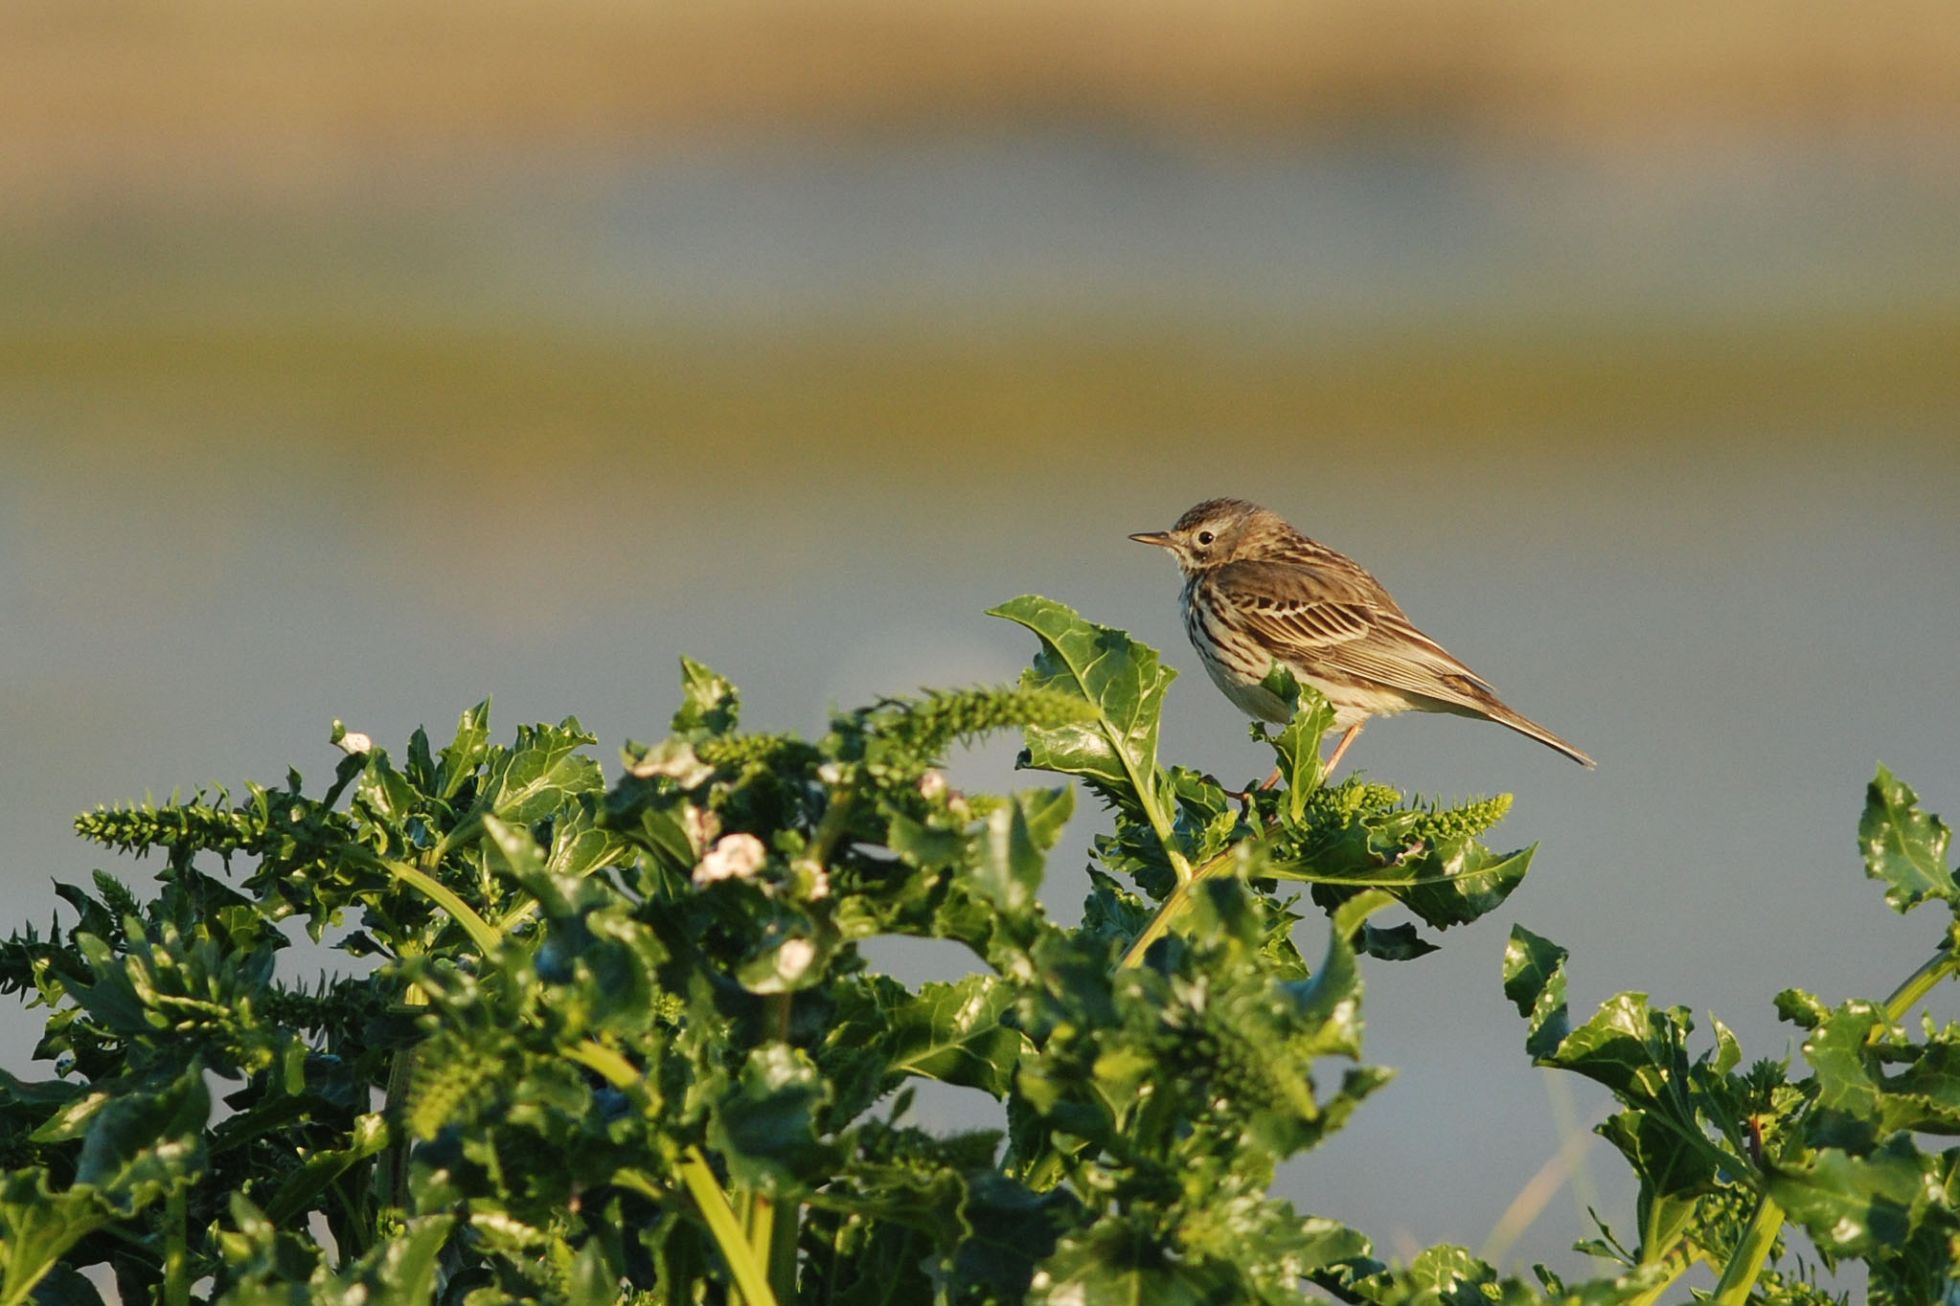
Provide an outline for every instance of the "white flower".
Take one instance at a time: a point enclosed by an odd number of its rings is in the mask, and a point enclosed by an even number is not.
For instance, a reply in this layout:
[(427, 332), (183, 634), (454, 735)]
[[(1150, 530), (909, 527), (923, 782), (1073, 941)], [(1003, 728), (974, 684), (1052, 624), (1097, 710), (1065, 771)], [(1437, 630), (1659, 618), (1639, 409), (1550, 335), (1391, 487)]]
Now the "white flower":
[(641, 757), (627, 767), (628, 773), (639, 778), (665, 776), (676, 780), (684, 788), (694, 788), (713, 774), (713, 768), (699, 759), (690, 745), (683, 741), (668, 739), (650, 749)]
[(371, 738), (363, 732), (344, 732), (332, 741), (348, 755), (363, 755), (372, 751), (373, 745)]
[(751, 834), (737, 833), (722, 837), (694, 869), (692, 880), (697, 887), (725, 879), (753, 877), (765, 861), (766, 851), (760, 840)]
[(948, 788), (946, 778), (940, 770), (927, 770), (920, 780), (918, 786), (921, 793), (927, 799), (935, 799), (945, 794)]
[(820, 864), (811, 863), (809, 867), (811, 874), (811, 886), (806, 896), (809, 901), (821, 901), (830, 895), (830, 878), (827, 868)]
[(807, 971), (816, 958), (816, 947), (811, 941), (801, 938), (790, 938), (778, 948), (776, 956), (776, 971), (783, 983), (793, 983)]

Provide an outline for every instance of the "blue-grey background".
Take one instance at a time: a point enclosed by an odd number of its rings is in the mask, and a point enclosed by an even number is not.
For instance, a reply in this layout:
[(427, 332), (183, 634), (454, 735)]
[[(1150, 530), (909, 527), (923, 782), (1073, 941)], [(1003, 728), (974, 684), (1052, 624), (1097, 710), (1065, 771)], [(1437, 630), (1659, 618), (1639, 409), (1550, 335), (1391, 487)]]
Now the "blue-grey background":
[[(459, 35), (434, 14), (274, 5), (247, 21), (198, 4), (139, 28), (113, 7), (27, 6), (5, 18), (21, 144), (0, 166), (0, 866), (8, 924), (50, 915), (50, 883), (108, 863), (70, 835), (69, 817), (93, 803), (333, 767), (332, 717), (394, 746), (493, 692), (497, 728), (576, 713), (614, 749), (664, 723), (683, 651), (737, 680), (754, 725), (808, 730), (868, 695), (1015, 675), (1032, 644), (982, 610), (1024, 590), (1049, 594), (1156, 644), (1182, 669), (1163, 732), (1167, 756), (1234, 779), (1267, 764), (1183, 644), (1167, 560), (1124, 539), (1215, 493), (1257, 498), (1375, 570), (1422, 626), (1601, 763), (1595, 775), (1494, 726), (1405, 717), (1364, 734), (1351, 764), (1426, 794), (1516, 793), (1500, 842), (1542, 846), (1512, 903), (1418, 963), (1367, 965), (1369, 1057), (1401, 1073), (1335, 1142), (1286, 1170), (1283, 1191), (1403, 1255), (1437, 1240), (1483, 1246), (1507, 1203), (1605, 1100), (1576, 1082), (1557, 1098), (1527, 1061), (1497, 970), (1512, 919), (1570, 946), (1576, 1010), (1627, 987), (1725, 1018), (1755, 1057), (1790, 1048), (1769, 1002), (1781, 987), (1880, 997), (1937, 942), (1937, 921), (1895, 919), (1860, 873), (1853, 836), (1864, 784), (1881, 758), (1947, 813), (1960, 813), (1960, 242), (1960, 148), (1939, 63), (1949, 28), (1760, 40), (1733, 24), (1676, 42), (1577, 16), (1464, 18), (1426, 42), (1352, 5), (1317, 11), (1347, 42), (1331, 53), (1295, 15), (1208, 19), (1194, 6), (1044, 18), (1033, 10), (850, 5), (813, 36), (798, 6), (656, 18), (588, 2), (562, 27), (496, 7)], [(1626, 1231), (1632, 1194), (1600, 1145), (1503, 1256), (1575, 1269), (1585, 1200)], [(1077, 913), (1094, 804), (1086, 804), (1045, 895), (1058, 916)], [(878, 954), (911, 980), (966, 964), (946, 951), (893, 945)], [(987, 1123), (991, 1104), (950, 1090), (924, 1099), (934, 1125)], [(960, 760), (963, 784), (1014, 784), (1005, 741)], [(28, 1072), (32, 1017), (6, 1013), (4, 1064)], [(1708, 47), (1756, 60), (1739, 83)]]

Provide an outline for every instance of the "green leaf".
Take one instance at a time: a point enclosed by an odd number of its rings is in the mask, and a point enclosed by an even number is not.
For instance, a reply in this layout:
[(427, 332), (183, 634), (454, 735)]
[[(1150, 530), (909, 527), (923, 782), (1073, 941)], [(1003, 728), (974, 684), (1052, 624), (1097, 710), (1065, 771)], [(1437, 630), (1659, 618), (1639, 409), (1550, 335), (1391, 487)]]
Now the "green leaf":
[(11, 1169), (0, 1182), (0, 1301), (21, 1302), (41, 1283), (71, 1247), (110, 1222), (110, 1215), (96, 1202), (90, 1189), (85, 1186), (58, 1193), (50, 1191), (45, 1169)]
[(335, 1294), (331, 1300), (350, 1301), (433, 1302), (440, 1264), (438, 1259), (454, 1225), (454, 1217), (444, 1215), (410, 1219), (402, 1235), (388, 1239), (337, 1277), (351, 1290), (358, 1284), (361, 1290)]
[(1903, 1247), (1930, 1218), (1940, 1230), (1960, 1232), (1960, 1227), (1929, 1158), (1920, 1154), (1902, 1134), (1868, 1157), (1860, 1158), (1834, 1148), (1822, 1149), (1799, 1163), (1772, 1166), (1767, 1175), (1770, 1193), (1791, 1217), (1803, 1225), (1824, 1253), (1835, 1256), (1859, 1256)]
[(1406, 1273), (1406, 1281), (1410, 1286), (1440, 1302), (1472, 1302), (1488, 1296), (1484, 1289), (1496, 1287), (1497, 1276), (1493, 1268), (1461, 1246), (1440, 1245), (1425, 1250), (1412, 1261)]
[(119, 1094), (91, 1116), (76, 1166), (75, 1183), (93, 1188), (104, 1202), (127, 1218), (164, 1194), (193, 1182), (205, 1163), (204, 1128), (211, 1108), (201, 1068), (194, 1063), (178, 1077), (151, 1090)]
[(1169, 855), (1181, 868), (1179, 878), (1188, 878), (1189, 868), (1172, 837), (1173, 815), (1159, 793), (1163, 781), (1157, 763), (1159, 720), (1165, 694), (1176, 673), (1160, 663), (1157, 652), (1121, 631), (1087, 622), (1069, 607), (1038, 596), (1023, 596), (991, 610), (990, 614), (1019, 623), (1037, 635), (1043, 645), (1020, 683), (1029, 688), (1070, 690), (1081, 695), (1094, 711), (1090, 721), (1027, 729), (1022, 766), (1080, 776), (1107, 799), (1138, 812), (1150, 823)]
[(629, 844), (619, 833), (600, 824), (596, 805), (586, 800), (553, 824), (550, 848), (545, 860), (545, 870), (555, 876), (576, 878), (588, 875), (602, 868), (618, 864), (628, 852)]
[(777, 1191), (816, 1181), (833, 1159), (833, 1149), (819, 1139), (817, 1116), (829, 1099), (829, 1090), (807, 1054), (779, 1042), (752, 1049), (733, 1092), (716, 1106), (710, 1128), (710, 1143), (722, 1154), (736, 1183)]
[(520, 726), (513, 748), (495, 750), (485, 777), (484, 797), (478, 802), (488, 813), (509, 822), (528, 826), (546, 818), (581, 794), (596, 793), (604, 786), (598, 762), (577, 750), (597, 742), (573, 717), (554, 727), (544, 725)]
[(1943, 899), (1960, 910), (1960, 890), (1946, 861), (1951, 830), (1936, 816), (1919, 810), (1915, 792), (1881, 765), (1868, 788), (1866, 805), (1859, 826), (1859, 838), (1868, 877), (1885, 881), (1887, 903), (1901, 914), (1929, 898)]
[(1514, 925), (1505, 953), (1503, 967), (1503, 992), (1529, 1022), (1525, 1051), (1535, 1059), (1550, 1057), (1569, 1033), (1564, 965), (1569, 953), (1565, 949), (1519, 925)]
[(918, 995), (888, 1014), (890, 1071), (916, 1075), (978, 1089), (997, 1097), (1004, 1096), (1011, 1084), (1024, 1039), (1018, 1030), (1002, 1025), (1002, 1017), (1017, 997), (1013, 987), (994, 976), (975, 974), (953, 983), (929, 982), (921, 986)]
[(1066, 1236), (1035, 1273), (1030, 1301), (1051, 1306), (1075, 1306), (1094, 1302), (1098, 1306), (1219, 1306), (1244, 1299), (1243, 1281), (1232, 1263), (1183, 1259), (1160, 1237), (1134, 1217), (1107, 1216), (1087, 1229)]
[[(1802, 1049), (1814, 1072), (1816, 1085), (1814, 1114), (1806, 1125), (1810, 1140), (1867, 1152), (1877, 1140), (1903, 1129), (1951, 1135), (1960, 1133), (1960, 1033), (1960, 1027), (1950, 1026), (1932, 1033), (1925, 1045), (1914, 1045), (1895, 1035), (1882, 1009), (1871, 1003), (1855, 1000), (1815, 1015)], [(1886, 1063), (1904, 1061), (1904, 1068), (1895, 1074), (1886, 1074)]]
[(495, 816), (486, 815), (482, 820), (485, 854), (491, 868), (516, 880), (522, 882), (539, 873), (545, 865), (544, 853), (527, 827), (511, 824)]
[[(390, 1134), (382, 1114), (371, 1113), (358, 1116), (348, 1146), (316, 1150), (291, 1174), (267, 1203), (265, 1209), (266, 1218), (283, 1225), (305, 1213), (323, 1190), (358, 1163), (379, 1154), (390, 1142)], [(428, 1130), (425, 1136), (431, 1136), (435, 1130)]]
[(1324, 771), (1320, 749), (1325, 734), (1334, 726), (1333, 706), (1313, 687), (1299, 685), (1285, 667), (1275, 663), (1263, 685), (1284, 703), (1295, 706), (1290, 721), (1268, 741), (1273, 748), (1286, 793), (1287, 817), (1296, 824), (1304, 819), (1311, 795), (1322, 786)]
[[(1536, 848), (1498, 854), (1477, 841), (1477, 835), (1501, 818), (1509, 808), (1509, 797), (1479, 800), (1449, 808), (1425, 804), (1401, 807), (1401, 794), (1385, 786), (1353, 778), (1335, 787), (1317, 789), (1302, 798), (1300, 818), (1290, 816), (1292, 797), (1270, 837), (1270, 859), (1261, 874), (1311, 884), (1313, 902), (1330, 911), (1355, 894), (1374, 888), (1390, 893), (1431, 928), (1445, 929), (1477, 920), (1502, 905), (1527, 875)], [(1384, 941), (1386, 956), (1411, 956), (1427, 949), (1412, 937)]]
[(396, 840), (407, 841), (406, 827), (415, 810), (418, 796), (406, 778), (394, 768), (385, 749), (376, 747), (367, 752), (355, 795), (357, 815), (363, 815), (389, 833)]
[(1704, 1191), (1717, 1177), (1715, 1166), (1706, 1152), (1682, 1146), (1680, 1137), (1666, 1117), (1647, 1110), (1629, 1110), (1611, 1116), (1597, 1127), (1596, 1132), (1619, 1150), (1642, 1181), (1642, 1191), (1648, 1202)]
[(438, 779), (437, 796), (445, 800), (454, 798), (465, 783), (471, 779), (488, 754), (488, 735), (491, 700), (487, 698), (462, 714), (452, 743), (442, 751), (437, 773)]
[(672, 718), (672, 729), (676, 735), (725, 735), (735, 730), (739, 720), (740, 702), (738, 693), (730, 682), (701, 663), (683, 655), (680, 660), (682, 671), (683, 702)]
[(1068, 789), (1024, 791), (988, 816), (970, 880), (979, 893), (1004, 912), (1019, 916), (1035, 905), (1045, 866), (1043, 839), (1052, 842), (1073, 803)]

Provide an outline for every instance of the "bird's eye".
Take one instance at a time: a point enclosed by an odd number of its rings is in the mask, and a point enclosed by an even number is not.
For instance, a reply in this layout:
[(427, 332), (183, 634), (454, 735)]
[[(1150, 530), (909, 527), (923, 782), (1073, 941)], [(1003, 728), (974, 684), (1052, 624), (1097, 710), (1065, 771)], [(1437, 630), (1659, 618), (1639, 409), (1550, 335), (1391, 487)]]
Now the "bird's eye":
[(1202, 546), (1207, 546), (1214, 542), (1215, 537), (1213, 532), (1207, 531), (1201, 531), (1196, 537), (1197, 543)]

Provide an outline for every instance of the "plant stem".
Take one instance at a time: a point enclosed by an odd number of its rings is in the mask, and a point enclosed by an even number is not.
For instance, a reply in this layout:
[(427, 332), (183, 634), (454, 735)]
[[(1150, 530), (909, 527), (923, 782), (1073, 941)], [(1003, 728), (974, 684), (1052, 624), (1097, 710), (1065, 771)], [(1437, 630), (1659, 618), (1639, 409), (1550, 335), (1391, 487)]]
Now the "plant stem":
[[(1743, 1235), (1724, 1270), (1712, 1300), (1718, 1306), (1739, 1306), (1747, 1301), (1785, 1218), (1782, 1208), (1765, 1192), (1760, 1198)], [(1939, 983), (1960, 968), (1960, 959), (1950, 947), (1943, 947), (1895, 989), (1884, 1005), (1885, 1026), (1898, 1022)], [(1873, 1038), (1879, 1034), (1881, 1027), (1874, 1027)]]
[(740, 1210), (745, 1231), (745, 1238), (757, 1262), (766, 1268), (771, 1263), (773, 1238), (775, 1231), (776, 1204), (769, 1194), (752, 1189), (745, 1192), (738, 1191), (732, 1205)]
[(679, 1163), (681, 1178), (693, 1197), (723, 1255), (738, 1289), (748, 1306), (778, 1306), (778, 1300), (771, 1288), (765, 1273), (746, 1240), (725, 1194), (698, 1146), (688, 1146)]
[(188, 1306), (190, 1299), (187, 1202), (185, 1190), (182, 1186), (172, 1189), (167, 1199), (166, 1216), (166, 1244), (164, 1258), (164, 1278), (161, 1291), (161, 1300), (164, 1306)]
[(1667, 1262), (1668, 1274), (1663, 1281), (1629, 1299), (1624, 1306), (1655, 1306), (1666, 1292), (1688, 1268), (1690, 1263), (1686, 1257), (1680, 1257)]
[(421, 893), (449, 913), (464, 929), (481, 952), (487, 955), (496, 949), (502, 936), (455, 893), (428, 873), (408, 863), (377, 857), (375, 863), (405, 884)]
[[(746, 1220), (750, 1245), (757, 1260), (765, 1266), (772, 1291), (783, 1301), (794, 1301), (797, 1293), (797, 1250), (801, 1208), (797, 1202), (778, 1202), (770, 1195), (757, 1191), (749, 1195)], [(788, 1043), (791, 1025), (793, 994), (782, 993), (767, 996), (764, 1000), (771, 1035), (777, 1041)]]
[(1197, 886), (1229, 864), (1237, 844), (1205, 862), (1185, 876), (1159, 906), (1155, 914), (1138, 935), (1119, 963), (1119, 969), (1139, 966), (1153, 943), (1166, 933), (1174, 918), (1187, 907)]
[[(410, 1142), (405, 1127), (401, 1126), (402, 1114), (421, 1045), (417, 1043), (398, 1050), (392, 1057), (384, 1098), (386, 1110), (393, 1119), (388, 1146), (381, 1155), (379, 1163), (386, 1187), (385, 1200), (388, 1205), (405, 1210), (408, 1203), (408, 1170), (407, 1159)], [(428, 994), (418, 986), (410, 984), (402, 995), (403, 1006), (418, 1007), (429, 1005)]]
[(1887, 1000), (1885, 1012), (1887, 1023), (1894, 1023), (1900, 1020), (1939, 983), (1960, 968), (1960, 960), (1950, 948), (1944, 946), (1901, 984)]
[(1781, 1228), (1784, 1214), (1779, 1205), (1765, 1193), (1760, 1198), (1710, 1300), (1718, 1306), (1743, 1306), (1748, 1300)]
[[(699, 1145), (689, 1145), (679, 1161), (679, 1174), (713, 1235), (746, 1306), (778, 1306), (779, 1300), (725, 1193)], [(640, 1086), (642, 1076), (622, 1054), (593, 1040), (586, 1040), (564, 1051), (566, 1057), (591, 1069), (624, 1091)]]

